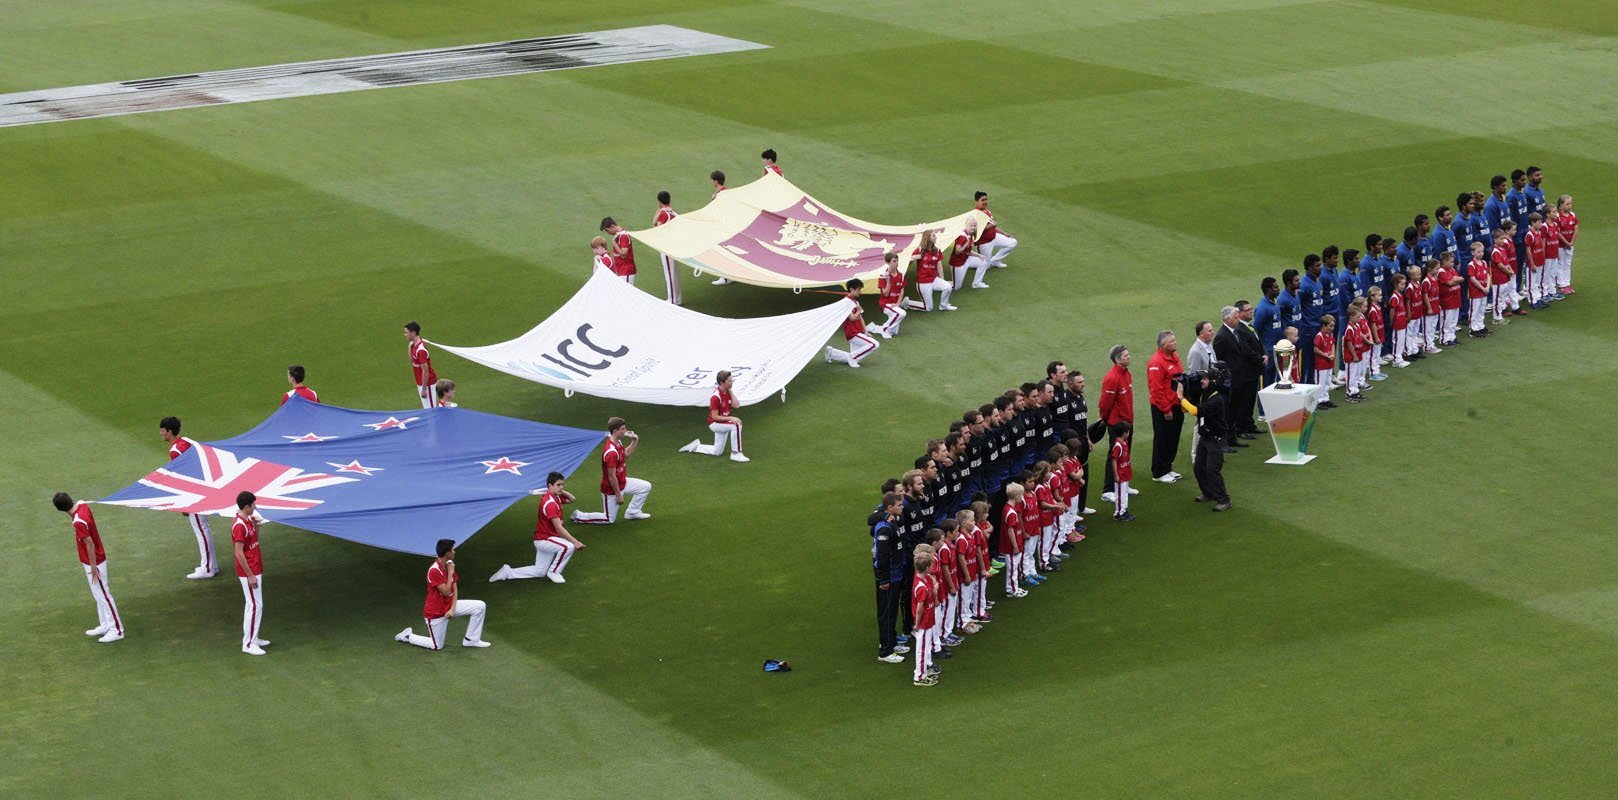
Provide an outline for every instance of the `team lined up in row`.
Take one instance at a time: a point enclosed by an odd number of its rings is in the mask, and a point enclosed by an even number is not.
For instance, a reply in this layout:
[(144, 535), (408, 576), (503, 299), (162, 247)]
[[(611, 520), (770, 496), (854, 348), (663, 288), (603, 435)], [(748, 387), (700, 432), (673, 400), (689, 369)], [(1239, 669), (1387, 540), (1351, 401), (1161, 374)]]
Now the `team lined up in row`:
[[(1319, 384), (1328, 408), (1331, 385), (1344, 385), (1349, 401), (1358, 402), (1371, 381), (1384, 379), (1382, 364), (1399, 367), (1458, 343), (1459, 326), (1466, 321), (1469, 337), (1487, 337), (1490, 316), (1496, 325), (1573, 295), (1571, 270), (1579, 223), (1571, 195), (1562, 195), (1548, 206), (1542, 186), (1543, 170), (1533, 167), (1491, 179), (1492, 196), (1461, 192), (1456, 209), (1439, 205), (1433, 217), (1419, 213), (1404, 233), (1402, 243), (1375, 233), (1365, 236), (1365, 252), (1329, 246), (1304, 258), (1302, 270), (1286, 269), (1278, 283), (1272, 276), (1261, 284), (1265, 296), (1255, 309), (1254, 322), (1267, 354), (1284, 338), (1305, 349), (1298, 376), (1303, 382)], [(1276, 380), (1277, 359), (1271, 358), (1265, 366), (1266, 383)]]
[[(1047, 368), (1047, 378), (1012, 388), (990, 403), (964, 413), (943, 439), (932, 440), (909, 473), (884, 482), (882, 503), (870, 517), (878, 626), (878, 660), (896, 664), (913, 649), (917, 659), (915, 681), (922, 686), (936, 682), (935, 657), (950, 658), (954, 647), (991, 620), (987, 579), (1004, 571), (1007, 597), (1023, 597), (1061, 567), (1073, 544), (1083, 540), (1088, 490), (1086, 471), (1093, 433), (1088, 432), (1084, 376), (1054, 361)], [(1115, 520), (1130, 521), (1126, 498), (1139, 492), (1130, 488), (1129, 422), (1118, 422), (1107, 460), (1118, 502)]]

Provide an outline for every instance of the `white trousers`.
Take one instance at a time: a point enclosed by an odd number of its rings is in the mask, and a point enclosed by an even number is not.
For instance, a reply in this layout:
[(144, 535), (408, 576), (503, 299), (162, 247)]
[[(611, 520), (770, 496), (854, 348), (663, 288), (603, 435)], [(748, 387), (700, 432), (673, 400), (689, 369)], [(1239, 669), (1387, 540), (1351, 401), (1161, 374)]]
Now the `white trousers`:
[(1373, 350), (1361, 357), (1362, 367), (1360, 371), (1360, 388), (1362, 389), (1369, 385), (1369, 377), (1379, 365), (1379, 359), (1375, 350)]
[[(602, 493), (603, 512), (575, 512), (572, 516), (575, 522), (586, 524), (612, 524), (617, 520), (619, 502), (615, 494)], [(629, 476), (624, 483), (622, 493), (629, 498), (627, 510), (628, 515), (633, 516), (640, 514), (653, 485), (647, 481)]]
[(987, 575), (986, 572), (979, 576), (976, 582), (975, 603), (974, 613), (976, 617), (982, 618), (987, 615), (986, 595), (987, 585)]
[(946, 635), (953, 634), (958, 626), (962, 598), (959, 591), (948, 594), (943, 621), (943, 630)]
[(1005, 590), (1008, 595), (1020, 590), (1021, 567), (1023, 560), (1021, 553), (1003, 553), (1005, 563), (1003, 568), (1005, 575)]
[(976, 270), (972, 280), (972, 286), (978, 287), (984, 284), (984, 276), (990, 265), (988, 261), (978, 254), (970, 254), (962, 265), (954, 268), (953, 285), (954, 290), (960, 290), (965, 283), (965, 279), (969, 271)]
[(936, 643), (936, 633), (932, 627), (914, 631), (912, 645), (916, 658), (914, 676), (914, 680), (920, 680), (926, 676), (928, 669), (932, 664), (933, 649)]
[(417, 386), (417, 391), (418, 399), (424, 409), (436, 407), (438, 402), (436, 383), (425, 387)]
[(736, 453), (743, 453), (742, 436), (742, 426), (740, 422), (727, 423), (723, 422), (709, 423), (709, 428), (715, 435), (713, 445), (698, 445), (694, 451), (714, 456), (724, 455), (727, 442), (731, 444), (732, 451)]
[[(481, 641), (486, 612), (486, 605), (483, 601), (458, 599), (453, 609), (453, 616), (469, 618), (465, 641)], [(437, 618), (425, 620), (428, 632), (428, 636), (411, 633), (407, 641), (412, 645), (433, 650), (440, 650), (445, 646), (449, 615)]]
[(1421, 351), (1420, 318), (1414, 316), (1407, 325), (1405, 332), (1405, 355), (1413, 355)]
[(1447, 343), (1454, 342), (1456, 337), (1458, 324), (1459, 313), (1459, 309), (1443, 309), (1441, 312), (1441, 326), (1443, 341)]
[(886, 339), (890, 339), (899, 333), (900, 327), (907, 313), (900, 303), (886, 306), (880, 306), (880, 310), (886, 315), (883, 323), (868, 323), (865, 328), (870, 334), (882, 336)]
[(978, 593), (981, 588), (979, 580), (975, 579), (969, 582), (963, 582), (961, 586), (961, 603), (957, 624), (963, 626), (979, 614)]
[(1556, 291), (1555, 270), (1548, 264), (1538, 269), (1530, 269), (1528, 285), (1529, 289), (1529, 299), (1531, 303), (1544, 301), (1548, 296)]
[[(906, 307), (912, 310), (920, 310), (931, 311), (950, 305), (949, 301), (954, 287), (941, 277), (937, 277), (925, 284), (918, 283), (917, 288), (922, 300), (919, 304), (912, 300), (905, 300)], [(938, 295), (936, 303), (934, 294)]]
[(1508, 280), (1506, 283), (1493, 286), (1491, 290), (1493, 317), (1496, 321), (1502, 320), (1504, 312), (1508, 309), (1514, 311), (1519, 309), (1519, 301), (1515, 288)]
[(509, 579), (525, 579), (546, 577), (552, 574), (560, 575), (567, 565), (576, 550), (572, 542), (560, 536), (553, 536), (535, 540), (536, 560), (532, 566), (513, 568), (509, 574)]
[(1559, 256), (1558, 265), (1557, 281), (1558, 287), (1571, 287), (1571, 267), (1573, 256), (1574, 248), (1570, 247), (1562, 248)]
[(682, 305), (683, 303), (677, 263), (669, 256), (664, 254), (660, 258), (667, 289), (667, 301), (675, 305)]
[(1022, 576), (1039, 576), (1038, 567), (1043, 545), (1041, 534), (1034, 534), (1023, 543), (1022, 562)]
[(1438, 337), (1440, 317), (1438, 314), (1423, 316), (1423, 342), (1425, 349), (1431, 351), (1436, 349)]
[(1116, 507), (1115, 516), (1123, 516), (1128, 510), (1129, 498), (1128, 481), (1117, 481), (1115, 489), (1116, 497)]
[(1352, 395), (1358, 395), (1364, 382), (1365, 365), (1362, 358), (1346, 363), (1347, 379), (1345, 385), (1345, 393)]
[(258, 575), (256, 585), (249, 587), (248, 578), (238, 576), (244, 595), (243, 635), (242, 648), (246, 649), (253, 646), (254, 642), (260, 639), (260, 634), (263, 606), (262, 592), (263, 576)]
[(991, 265), (998, 267), (1004, 267), (1004, 260), (1018, 245), (1018, 241), (997, 230), (996, 235), (993, 239), (979, 247), (979, 251)]
[(1469, 299), (1469, 329), (1472, 331), (1479, 331), (1484, 329), (1485, 325), (1487, 298), (1483, 297)]
[(827, 361), (857, 365), (866, 357), (878, 349), (880, 345), (869, 334), (861, 333), (849, 339), (848, 344), (849, 349), (846, 351), (830, 346), (826, 348)]
[(81, 564), (96, 606), (99, 627), (123, 635), (123, 630), (116, 604), (110, 592), (108, 581), (107, 562), (103, 561), (100, 565), (92, 566)]
[(217, 569), (211, 539), (211, 531), (204, 516), (193, 514), (186, 514), (186, 518), (197, 541), (199, 552), (199, 562), (198, 569), (213, 574)]
[(1317, 370), (1317, 386), (1315, 393), (1317, 403), (1326, 402), (1330, 400), (1330, 395), (1331, 383), (1329, 378), (1320, 375), (1321, 370)]

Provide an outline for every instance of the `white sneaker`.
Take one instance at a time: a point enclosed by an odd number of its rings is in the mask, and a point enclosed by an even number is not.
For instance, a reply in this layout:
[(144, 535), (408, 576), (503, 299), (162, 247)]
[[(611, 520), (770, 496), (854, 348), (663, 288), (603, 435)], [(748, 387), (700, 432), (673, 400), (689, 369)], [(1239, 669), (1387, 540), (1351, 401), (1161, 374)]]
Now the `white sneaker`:
[(111, 643), (124, 639), (124, 634), (120, 633), (115, 630), (108, 632), (97, 640), (102, 643)]
[(576, 510), (569, 515), (572, 522), (579, 523), (579, 516), (581, 512)]
[(1399, 368), (1405, 368), (1410, 366), (1410, 362), (1402, 359), (1393, 362), (1392, 366)]
[(1001, 269), (1008, 267), (1004, 262), (997, 261), (992, 263), (991, 261), (990, 266), (994, 268)]
[(262, 648), (255, 646), (250, 646), (252, 647), (243, 648), (241, 653), (257, 656), (265, 655), (267, 653)]
[(188, 579), (195, 580), (213, 577), (216, 573), (211, 571), (206, 571), (203, 567), (199, 567), (185, 576)]
[(547, 578), (554, 583), (559, 584), (563, 584), (566, 582), (564, 577), (559, 573), (553, 572), (547, 574)]
[(832, 357), (833, 348), (828, 345), (825, 349), (824, 355), (826, 363), (833, 363), (833, 355)]
[(946, 304), (941, 306), (942, 311), (953, 311), (958, 310), (958, 308), (950, 304)]
[(879, 656), (877, 660), (884, 663), (904, 663), (906, 660), (904, 656), (896, 652), (893, 652), (885, 656)]
[(1171, 470), (1168, 474), (1173, 477), (1177, 481), (1184, 478), (1184, 476), (1176, 472)]
[(990, 288), (989, 284), (982, 282), (976, 282), (972, 284), (971, 283), (971, 287), (977, 289), (985, 289)]
[(748, 462), (751, 460), (740, 452), (732, 452), (729, 457), (733, 462)]
[(1165, 475), (1151, 479), (1155, 482), (1166, 483), (1172, 483), (1178, 480), (1178, 476), (1171, 473), (1166, 473)]
[(1104, 492), (1101, 496), (1104, 501), (1116, 504), (1117, 498), (1115, 492)]
[(254, 645), (261, 648), (270, 646), (272, 643), (271, 641), (262, 639), (254, 639)]
[(651, 519), (652, 515), (643, 512), (633, 513), (625, 512), (625, 520), (636, 520)]
[(850, 360), (847, 365), (851, 368), (860, 368), (860, 364), (858, 361)]
[(694, 452), (700, 445), (700, 439), (694, 439), (686, 445), (679, 448), (679, 452), (684, 453)]
[(1394, 360), (1392, 355), (1381, 355), (1380, 358), (1381, 363), (1386, 364), (1390, 363)]
[(725, 278), (720, 278), (713, 281), (712, 284), (717, 286), (728, 285), (733, 282)]
[[(1097, 513), (1096, 508), (1086, 507), (1081, 510), (1081, 514), (1087, 515), (1091, 515)], [(1078, 518), (1082, 521), (1082, 517)]]
[(463, 638), (462, 645), (464, 647), (479, 648), (486, 648), (491, 646), (491, 643), (483, 640), (472, 640)]
[(1027, 596), (1027, 591), (1022, 589), (1018, 589), (1009, 595), (1011, 597), (1018, 598), (1022, 598)]
[(109, 630), (111, 626), (100, 626), (87, 630), (84, 632), (86, 636), (95, 637), (99, 637), (105, 635)]
[(509, 564), (507, 564), (498, 569), (489, 579), (490, 582), (496, 582), (510, 579), (509, 578), (511, 568)]
[(1132, 487), (1128, 489), (1128, 493), (1130, 496), (1139, 495), (1139, 490)]
[(408, 642), (410, 637), (413, 635), (413, 628), (407, 627), (395, 636), (395, 640), (399, 642)]

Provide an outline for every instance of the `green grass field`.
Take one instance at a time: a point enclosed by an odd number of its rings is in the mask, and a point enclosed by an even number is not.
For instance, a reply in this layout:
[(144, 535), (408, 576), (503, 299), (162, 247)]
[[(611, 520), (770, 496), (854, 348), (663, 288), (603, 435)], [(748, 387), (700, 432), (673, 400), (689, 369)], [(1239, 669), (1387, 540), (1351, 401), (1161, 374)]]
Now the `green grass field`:
[[(882, 0), (516, 2), (512, 0), (83, 0), (0, 9), (0, 92), (664, 23), (765, 43), (768, 50), (514, 77), (0, 129), (0, 422), (8, 465), (0, 477), (5, 634), (0, 650), (0, 797), (802, 796), (1409, 797), (1604, 797), (1618, 792), (1618, 692), (1606, 672), (1618, 656), (1618, 543), (1612, 518), (1618, 337), (1607, 320), (1618, 228), (1617, 6), (1605, 0), (1372, 2), (1035, 0), (999, 5)], [(621, 413), (644, 435), (632, 472), (654, 482), (650, 522), (590, 531), (565, 586), (468, 583), (465, 594), (489, 601), (489, 650), (428, 654), (390, 639), (418, 616), (425, 561), (270, 525), (265, 533), (268, 658), (239, 655), (240, 590), (230, 578), (187, 582), (195, 545), (178, 517), (98, 506), (128, 639), (103, 647), (79, 634), (95, 619), (53, 491), (106, 495), (165, 459), (156, 420), (173, 413), (201, 440), (234, 436), (274, 409), (286, 363), (302, 362), (325, 401), (370, 409), (410, 405), (400, 323), (416, 317), (442, 342), (491, 343), (528, 329), (584, 282), (594, 224), (606, 213), (646, 225), (664, 187), (683, 211), (703, 203), (711, 168), (750, 180), (763, 146), (779, 149), (788, 177), (843, 212), (893, 224), (947, 217), (983, 188), (1023, 247), (948, 319), (914, 319), (858, 372), (812, 363), (781, 402), (748, 408), (750, 465), (675, 454), (700, 427), (696, 413), (574, 397), (440, 356), (468, 408), (591, 428)], [(881, 478), (895, 475), (963, 409), (1036, 374), (1054, 356), (1098, 379), (1116, 341), (1145, 358), (1160, 327), (1180, 332), (1327, 243), (1352, 246), (1529, 162), (1546, 168), (1548, 192), (1575, 194), (1583, 223), (1573, 300), (1382, 382), (1367, 403), (1323, 418), (1308, 468), (1266, 467), (1254, 451), (1228, 461), (1235, 513), (1210, 516), (1189, 483), (1144, 486), (1128, 532), (1101, 520), (1065, 570), (962, 647), (936, 689), (912, 688), (908, 668), (875, 663), (865, 516)], [(469, 578), (530, 555), (531, 501), (500, 517), (460, 552)], [(811, 296), (693, 281), (686, 304), (721, 317), (786, 313), (819, 302)], [(761, 674), (764, 657), (791, 659), (791, 675)]]

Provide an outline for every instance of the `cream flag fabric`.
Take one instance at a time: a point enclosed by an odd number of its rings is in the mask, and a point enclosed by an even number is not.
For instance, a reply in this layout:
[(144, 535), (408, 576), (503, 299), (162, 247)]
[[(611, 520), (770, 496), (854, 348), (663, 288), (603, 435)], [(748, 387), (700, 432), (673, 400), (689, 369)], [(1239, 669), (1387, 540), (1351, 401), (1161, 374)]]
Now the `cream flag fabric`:
[(874, 280), (884, 269), (884, 255), (892, 250), (901, 253), (901, 268), (908, 268), (910, 253), (917, 249), (922, 232), (935, 229), (939, 247), (947, 251), (969, 218), (977, 220), (977, 231), (984, 231), (989, 217), (975, 210), (935, 222), (903, 226), (880, 225), (859, 220), (826, 207), (783, 177), (769, 173), (755, 182), (719, 192), (706, 207), (683, 213), (669, 224), (629, 233), (637, 240), (703, 272), (754, 285), (796, 289), (841, 284), (851, 278), (860, 278), (874, 288)]

